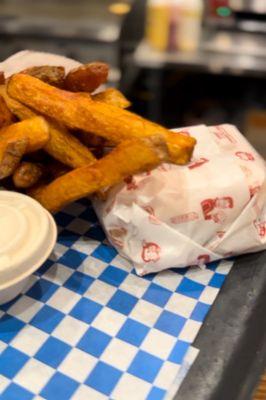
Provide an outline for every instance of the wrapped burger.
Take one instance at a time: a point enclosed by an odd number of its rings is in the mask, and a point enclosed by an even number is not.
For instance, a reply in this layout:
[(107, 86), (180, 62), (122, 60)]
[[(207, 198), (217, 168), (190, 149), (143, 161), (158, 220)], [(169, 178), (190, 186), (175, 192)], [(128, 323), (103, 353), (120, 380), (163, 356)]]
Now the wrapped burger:
[(266, 248), (266, 201), (265, 162), (235, 127), (230, 125), (222, 125), (213, 127), (199, 126), (185, 129), (184, 134), (194, 136), (197, 140), (194, 156), (190, 164), (186, 166), (178, 166), (170, 164), (163, 164), (153, 171), (129, 178), (122, 184), (111, 190), (106, 201), (95, 200), (93, 204), (110, 241), (122, 255), (133, 263), (138, 274), (142, 275), (170, 268), (194, 265), (204, 266), (208, 262), (240, 254), (259, 251)]

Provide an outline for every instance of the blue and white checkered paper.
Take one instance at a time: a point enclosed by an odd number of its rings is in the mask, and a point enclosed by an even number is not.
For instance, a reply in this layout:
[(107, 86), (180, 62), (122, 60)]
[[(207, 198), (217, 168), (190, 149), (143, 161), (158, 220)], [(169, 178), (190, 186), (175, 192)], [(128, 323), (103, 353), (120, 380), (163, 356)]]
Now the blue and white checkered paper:
[(109, 245), (92, 209), (86, 200), (75, 203), (56, 215), (59, 231), (59, 238), (53, 254), (31, 279), (30, 283), (24, 293), (14, 301), (0, 308), (0, 400), (27, 400), (31, 399), (64, 400), (68, 399), (159, 400), (173, 395), (173, 390), (180, 382), (180, 376), (184, 377), (183, 361), (188, 351), (193, 350), (192, 344), (231, 267), (231, 262), (212, 263), (206, 270), (184, 269), (172, 270), (144, 277), (137, 276), (129, 263), (120, 257), (114, 248)]

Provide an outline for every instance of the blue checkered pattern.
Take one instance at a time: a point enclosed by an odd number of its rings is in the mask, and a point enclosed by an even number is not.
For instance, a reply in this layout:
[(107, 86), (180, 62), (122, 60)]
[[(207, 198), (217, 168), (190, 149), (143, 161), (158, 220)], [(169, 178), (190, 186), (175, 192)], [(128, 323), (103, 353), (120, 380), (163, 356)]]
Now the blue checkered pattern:
[(213, 263), (206, 270), (194, 269), (172, 270), (144, 277), (138, 277), (131, 266), (109, 245), (93, 211), (86, 199), (72, 205), (56, 215), (59, 232), (58, 242), (51, 257), (31, 278), (28, 286), (20, 297), (0, 308), (0, 400), (28, 400), (32, 399), (63, 400), (71, 399), (154, 400), (163, 399), (174, 383), (183, 361), (201, 326), (231, 267), (231, 262)]

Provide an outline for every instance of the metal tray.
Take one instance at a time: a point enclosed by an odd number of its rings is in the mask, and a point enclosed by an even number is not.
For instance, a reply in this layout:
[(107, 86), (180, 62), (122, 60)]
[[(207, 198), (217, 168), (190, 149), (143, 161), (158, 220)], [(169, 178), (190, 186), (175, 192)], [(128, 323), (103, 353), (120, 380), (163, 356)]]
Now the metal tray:
[(258, 382), (266, 366), (266, 252), (247, 255), (237, 258), (235, 264), (202, 327), (194, 345), (200, 349), (200, 353), (174, 400), (250, 400)]

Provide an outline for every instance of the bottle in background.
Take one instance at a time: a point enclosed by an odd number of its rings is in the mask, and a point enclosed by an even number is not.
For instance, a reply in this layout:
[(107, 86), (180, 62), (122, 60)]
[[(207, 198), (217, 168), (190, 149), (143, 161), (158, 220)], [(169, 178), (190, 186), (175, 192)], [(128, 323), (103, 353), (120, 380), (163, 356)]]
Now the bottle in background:
[(146, 32), (146, 37), (149, 44), (154, 48), (161, 51), (165, 51), (168, 49), (169, 35), (170, 9), (170, 1), (166, 0), (148, 0), (147, 9)]
[(179, 5), (180, 9), (180, 15), (178, 27), (177, 32), (177, 46), (179, 50), (184, 51), (194, 51), (198, 48), (201, 36), (202, 22), (204, 7), (202, 0), (181, 0)]

